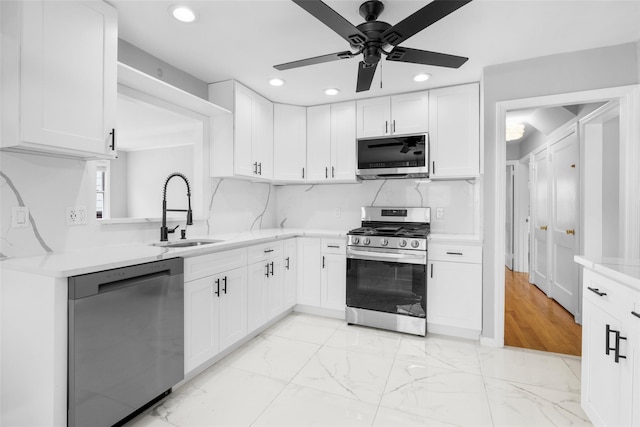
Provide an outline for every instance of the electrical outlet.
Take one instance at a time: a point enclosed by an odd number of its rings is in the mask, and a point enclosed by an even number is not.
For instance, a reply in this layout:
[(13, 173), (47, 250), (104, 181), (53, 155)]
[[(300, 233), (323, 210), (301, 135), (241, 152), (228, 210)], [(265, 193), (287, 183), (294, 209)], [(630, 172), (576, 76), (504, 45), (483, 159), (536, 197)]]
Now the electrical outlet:
[(443, 219), (444, 217), (444, 208), (437, 208), (436, 211), (436, 219)]
[(12, 207), (12, 228), (27, 228), (29, 225), (29, 211), (28, 207), (18, 206), (20, 207)]
[(87, 224), (87, 210), (85, 206), (80, 206), (76, 207), (66, 207), (66, 224), (70, 226), (73, 225), (83, 225)]
[(338, 206), (336, 209), (335, 207), (334, 214), (336, 218), (337, 216), (337, 218), (341, 217), (341, 210)]

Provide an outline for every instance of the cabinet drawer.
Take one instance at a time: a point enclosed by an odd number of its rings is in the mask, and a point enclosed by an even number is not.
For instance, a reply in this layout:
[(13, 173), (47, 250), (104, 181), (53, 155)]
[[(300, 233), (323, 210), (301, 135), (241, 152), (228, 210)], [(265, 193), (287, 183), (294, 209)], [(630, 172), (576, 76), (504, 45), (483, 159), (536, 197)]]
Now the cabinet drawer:
[(342, 238), (330, 239), (323, 238), (325, 239), (321, 239), (321, 249), (322, 253), (329, 254), (335, 254), (346, 255), (346, 239)]
[(186, 258), (184, 262), (184, 278), (185, 282), (216, 274), (240, 267), (246, 266), (247, 262), (247, 248), (241, 248), (227, 251)]
[(433, 243), (429, 242), (428, 247), (428, 257), (429, 261), (447, 261), (471, 263), (482, 263), (482, 247), (478, 245), (450, 244), (442, 243)]
[(620, 313), (625, 319), (629, 314), (629, 318), (636, 317), (631, 315), (631, 311), (640, 312), (634, 309), (634, 304), (636, 309), (640, 309), (640, 303), (638, 293), (610, 279), (600, 275), (590, 270), (585, 269), (583, 275), (583, 297), (585, 301), (590, 301), (598, 307), (608, 312), (613, 312)]
[(249, 247), (248, 252), (248, 260), (249, 264), (256, 262), (263, 261), (269, 258), (281, 256), (283, 245), (282, 241), (276, 241), (267, 243), (253, 246)]

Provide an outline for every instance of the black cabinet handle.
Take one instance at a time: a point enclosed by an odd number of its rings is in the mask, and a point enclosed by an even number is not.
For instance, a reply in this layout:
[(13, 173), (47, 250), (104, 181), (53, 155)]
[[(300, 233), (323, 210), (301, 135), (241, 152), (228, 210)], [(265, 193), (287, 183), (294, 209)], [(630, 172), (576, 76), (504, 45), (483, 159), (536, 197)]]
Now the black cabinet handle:
[(274, 273), (274, 262), (271, 262), (270, 265), (271, 269), (270, 271), (270, 275), (272, 275), (273, 277)]
[(385, 134), (389, 133), (388, 132), (388, 121), (385, 121)]
[(464, 254), (461, 252), (446, 252), (446, 254), (451, 255), (458, 255), (462, 256)]
[[(626, 342), (627, 337), (622, 337), (620, 331), (612, 329), (609, 324), (606, 324), (606, 337), (605, 341), (606, 345), (606, 350), (605, 354), (610, 356), (610, 351), (614, 351), (614, 359), (615, 363), (619, 363), (619, 359), (626, 359), (627, 357), (620, 354), (620, 341), (625, 340)], [(610, 346), (611, 342), (610, 337), (611, 332), (615, 334), (615, 343), (614, 348)]]
[(328, 178), (328, 167), (325, 167), (325, 178)]
[(436, 175), (435, 174), (435, 161), (432, 161), (432, 174)]
[(265, 264), (266, 271), (265, 276), (268, 277), (269, 277), (269, 264), (267, 264), (269, 263)]
[(257, 174), (257, 164), (259, 163), (255, 162), (253, 164), (253, 173), (256, 174)]
[(227, 276), (224, 276), (223, 280), (224, 286), (223, 290), (224, 294), (227, 294)]
[(607, 295), (608, 294), (604, 292), (600, 292), (598, 288), (587, 287), (587, 289), (593, 292), (602, 297), (603, 296)]
[(303, 166), (302, 171), (302, 179), (306, 178), (305, 177), (305, 169)]
[(324, 270), (325, 266), (325, 256), (322, 256), (322, 267)]
[(115, 151), (115, 144), (116, 132), (115, 128), (112, 128), (112, 131), (110, 132), (111, 138), (110, 150)]
[(290, 268), (290, 257), (288, 257), (285, 259), (286, 263), (285, 267), (288, 271)]
[(392, 133), (395, 133), (396, 131), (396, 123), (395, 118), (392, 122)]
[(216, 279), (215, 284), (216, 282), (217, 288), (218, 289), (214, 292), (219, 298), (220, 294), (220, 279)]
[(615, 331), (609, 327), (611, 326), (608, 324), (606, 324), (606, 332), (605, 343), (606, 347), (605, 354), (608, 355), (609, 355), (611, 350), (615, 350), (615, 348), (611, 348), (610, 345), (610, 333)]
[(338, 249), (341, 247), (338, 245), (327, 245), (328, 248), (333, 248)]
[(263, 251), (265, 252), (263, 253), (270, 253), (274, 251), (273, 249), (268, 249)]
[(627, 357), (620, 354), (620, 341), (623, 340), (627, 341), (627, 338), (622, 336), (621, 335), (620, 331), (615, 331), (616, 333), (616, 339), (615, 350), (614, 359), (615, 363), (619, 363), (619, 359), (626, 359)]
[(634, 312), (636, 311), (631, 311), (631, 314), (636, 317), (640, 318), (640, 313)]
[(262, 174), (262, 170), (261, 163), (262, 162), (258, 163), (258, 175), (261, 175)]
[(433, 278), (433, 263), (431, 263), (430, 268), (430, 277)]
[(332, 171), (331, 176), (332, 174), (332, 178), (335, 178), (335, 167), (332, 166), (331, 169)]

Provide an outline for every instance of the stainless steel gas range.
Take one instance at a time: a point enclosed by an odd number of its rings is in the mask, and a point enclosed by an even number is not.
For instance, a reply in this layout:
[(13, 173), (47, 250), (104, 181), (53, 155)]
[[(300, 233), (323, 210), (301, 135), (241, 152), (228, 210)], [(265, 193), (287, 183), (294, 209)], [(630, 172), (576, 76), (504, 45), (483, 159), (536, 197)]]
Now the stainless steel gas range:
[(430, 230), (430, 208), (414, 207), (403, 208), (393, 207), (362, 207), (361, 212), (361, 227), (348, 232), (347, 263), (346, 319), (348, 323), (374, 327), (425, 336), (426, 329), (427, 241)]

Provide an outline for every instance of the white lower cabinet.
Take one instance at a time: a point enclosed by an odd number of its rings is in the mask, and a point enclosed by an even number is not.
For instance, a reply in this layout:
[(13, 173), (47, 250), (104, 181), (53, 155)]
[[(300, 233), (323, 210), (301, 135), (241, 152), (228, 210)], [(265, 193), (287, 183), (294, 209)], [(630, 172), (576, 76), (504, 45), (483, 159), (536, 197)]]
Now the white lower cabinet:
[(581, 400), (583, 409), (595, 425), (610, 426), (640, 426), (640, 357), (640, 318), (632, 313), (640, 314), (640, 293), (590, 270), (585, 270), (583, 277), (582, 372), (582, 381)]
[(282, 272), (282, 258), (283, 246), (282, 242), (274, 242), (261, 245), (257, 245), (249, 248), (249, 257), (248, 274), (249, 278), (247, 307), (248, 313), (248, 332), (254, 331), (284, 311), (284, 280)]
[(453, 243), (429, 242), (429, 259), (427, 285), (427, 328), (429, 332), (443, 333), (478, 339), (482, 324), (481, 314), (482, 306), (482, 246)]
[(320, 307), (339, 310), (344, 310), (346, 303), (346, 241), (343, 239), (321, 239), (322, 260), (321, 281), (320, 287), (321, 292)]
[(306, 237), (298, 239), (298, 250), (299, 266), (298, 270), (297, 303), (309, 306), (344, 311), (346, 302), (346, 242), (345, 238), (327, 239)]
[(297, 241), (296, 237), (291, 239), (288, 239), (283, 242), (283, 271), (284, 293), (284, 309), (287, 310), (295, 306), (296, 302), (297, 270), (297, 263), (298, 259), (297, 254)]
[[(247, 332), (247, 284), (246, 249), (237, 250), (185, 259), (185, 285), (184, 289), (185, 317), (185, 374), (190, 372), (245, 336)], [(224, 268), (228, 265), (237, 266), (231, 270), (215, 271)], [(206, 274), (213, 270), (214, 274)]]

